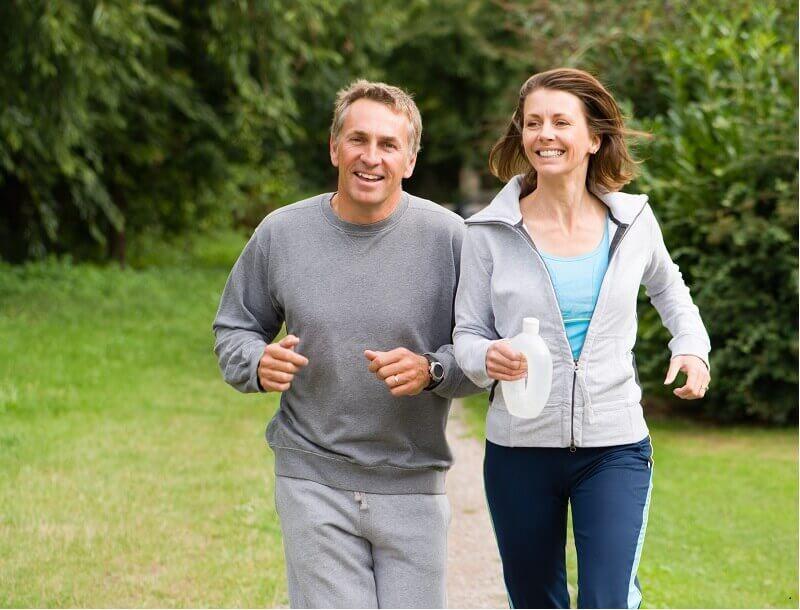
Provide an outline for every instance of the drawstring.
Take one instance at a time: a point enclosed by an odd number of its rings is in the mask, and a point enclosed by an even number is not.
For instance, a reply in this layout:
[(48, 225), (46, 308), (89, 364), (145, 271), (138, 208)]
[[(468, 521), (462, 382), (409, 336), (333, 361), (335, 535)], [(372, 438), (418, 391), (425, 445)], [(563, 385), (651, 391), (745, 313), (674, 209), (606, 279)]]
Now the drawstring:
[(356, 501), (360, 503), (360, 510), (366, 510), (369, 508), (367, 502), (366, 494), (363, 492), (354, 492), (354, 497)]

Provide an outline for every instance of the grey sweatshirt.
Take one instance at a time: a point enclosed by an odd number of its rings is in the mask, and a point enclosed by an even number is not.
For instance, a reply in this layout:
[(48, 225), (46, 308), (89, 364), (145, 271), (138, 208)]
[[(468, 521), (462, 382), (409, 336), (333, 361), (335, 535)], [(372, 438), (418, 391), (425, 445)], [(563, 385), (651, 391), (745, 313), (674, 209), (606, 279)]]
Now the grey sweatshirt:
[[(455, 361), (450, 337), (454, 326), (453, 305), (458, 279), (464, 225), (461, 218), (434, 203), (404, 193), (393, 215), (377, 223), (362, 226), (342, 221), (330, 207), (331, 193), (286, 206), (267, 216), (253, 234), (229, 276), (214, 323), (215, 349), (225, 381), (242, 392), (258, 392), (257, 366), (266, 345), (274, 339), (285, 320), (287, 331), (301, 339), (295, 351), (307, 357), (310, 363), (296, 374), (290, 389), (282, 394), (279, 409), (267, 428), (267, 440), (275, 452), (276, 474), (313, 480), (337, 488), (378, 493), (444, 493), (444, 476), (453, 460), (444, 435), (451, 398), (480, 391), (462, 373)], [(445, 368), (445, 379), (436, 389), (411, 397), (393, 397), (385, 384), (369, 371), (364, 349), (386, 351), (402, 346), (416, 353), (432, 352)]]

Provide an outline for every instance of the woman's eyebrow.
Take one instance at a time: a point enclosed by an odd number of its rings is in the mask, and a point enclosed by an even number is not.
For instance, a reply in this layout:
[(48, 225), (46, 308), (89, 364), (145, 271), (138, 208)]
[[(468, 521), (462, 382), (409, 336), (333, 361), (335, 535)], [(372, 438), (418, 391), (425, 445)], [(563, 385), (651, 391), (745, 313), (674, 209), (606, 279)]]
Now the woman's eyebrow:
[[(570, 114), (562, 112), (558, 112), (551, 115), (555, 118), (571, 118)], [(541, 115), (537, 113), (529, 113), (525, 115), (525, 119), (532, 118), (541, 118)]]

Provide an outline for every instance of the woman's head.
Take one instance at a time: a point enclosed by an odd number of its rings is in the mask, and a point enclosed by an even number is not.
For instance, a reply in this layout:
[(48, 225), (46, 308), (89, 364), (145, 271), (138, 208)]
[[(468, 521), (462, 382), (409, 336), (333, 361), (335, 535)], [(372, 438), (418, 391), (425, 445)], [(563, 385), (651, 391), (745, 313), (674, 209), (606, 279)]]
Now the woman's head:
[(626, 129), (619, 107), (613, 97), (595, 77), (581, 70), (562, 68), (536, 74), (529, 78), (521, 88), (516, 109), (504, 135), (499, 139), (490, 152), (489, 163), (492, 174), (505, 181), (517, 174), (524, 173), (523, 194), (527, 194), (536, 188), (538, 175), (556, 175), (582, 171), (581, 167), (586, 166), (586, 187), (593, 192), (600, 193), (618, 190), (633, 179), (635, 172), (635, 163), (629, 153), (625, 138), (632, 135), (643, 135)]

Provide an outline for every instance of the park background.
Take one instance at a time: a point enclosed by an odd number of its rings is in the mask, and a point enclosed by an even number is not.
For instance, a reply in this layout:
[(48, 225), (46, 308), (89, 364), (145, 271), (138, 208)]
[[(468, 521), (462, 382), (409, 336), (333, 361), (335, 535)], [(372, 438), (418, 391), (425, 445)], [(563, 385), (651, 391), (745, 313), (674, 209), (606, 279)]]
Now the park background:
[[(578, 67), (596, 73), (622, 103), (631, 127), (653, 134), (635, 143), (642, 173), (625, 191), (648, 193), (673, 257), (681, 268), (712, 336), (712, 389), (703, 401), (678, 404), (662, 385), (669, 337), (644, 298), (636, 353), (658, 465), (648, 537), (640, 572), (647, 607), (798, 607), (798, 234), (797, 7), (795, 2), (738, 0), (561, 2), (550, 0), (385, 0), (381, 2), (287, 0), (42, 0), (0, 2), (0, 454), (0, 606), (270, 606), (286, 604), (280, 533), (272, 502), (272, 459), (262, 431), (277, 406), (277, 395), (241, 396), (223, 384), (212, 353), (211, 324), (228, 271), (254, 226), (273, 209), (336, 185), (326, 148), (334, 93), (356, 77), (385, 80), (414, 92), (424, 119), (423, 147), (409, 192), (456, 206), (485, 204), (501, 184), (486, 172), (487, 151), (512, 113), (519, 86), (529, 74), (558, 66)], [(475, 397), (457, 413), (480, 438), (486, 397)]]

